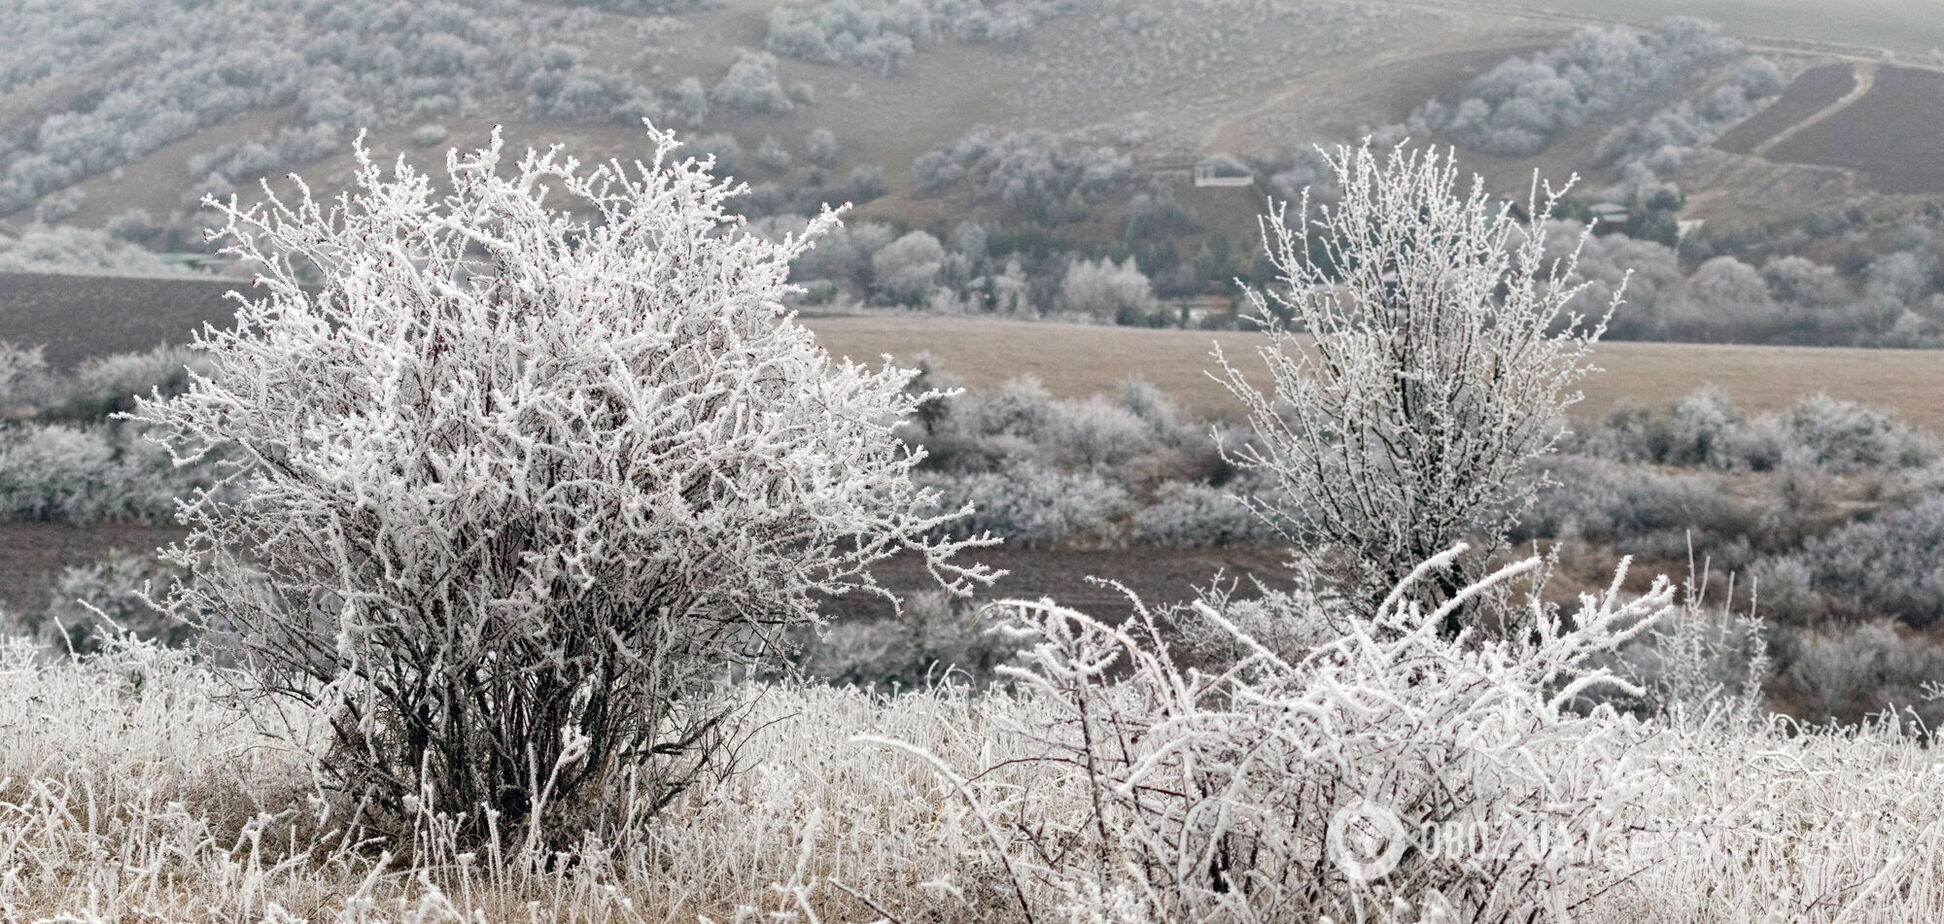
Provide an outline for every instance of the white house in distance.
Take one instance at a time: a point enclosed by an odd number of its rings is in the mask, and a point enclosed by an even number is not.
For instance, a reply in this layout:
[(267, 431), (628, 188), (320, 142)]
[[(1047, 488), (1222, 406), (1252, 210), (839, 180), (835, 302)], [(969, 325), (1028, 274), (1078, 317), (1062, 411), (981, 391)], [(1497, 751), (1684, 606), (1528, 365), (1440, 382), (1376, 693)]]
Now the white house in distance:
[(1212, 155), (1199, 159), (1193, 167), (1193, 185), (1197, 187), (1240, 187), (1253, 185), (1254, 176), (1247, 166), (1235, 158), (1225, 155)]
[(1612, 202), (1596, 202), (1590, 206), (1589, 210), (1600, 227), (1613, 228), (1625, 226), (1630, 219), (1629, 210), (1625, 205)]

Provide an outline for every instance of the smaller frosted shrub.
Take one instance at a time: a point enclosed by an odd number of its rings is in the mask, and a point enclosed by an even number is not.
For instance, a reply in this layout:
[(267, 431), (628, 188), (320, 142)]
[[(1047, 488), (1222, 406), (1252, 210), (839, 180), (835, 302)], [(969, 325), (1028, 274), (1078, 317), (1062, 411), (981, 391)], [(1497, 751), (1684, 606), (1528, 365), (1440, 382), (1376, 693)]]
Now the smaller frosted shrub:
[(1570, 537), (1625, 543), (1624, 552), (1663, 555), (1682, 555), (1691, 535), (1698, 535), (1705, 545), (1719, 538), (1745, 533), (1748, 525), (1738, 521), (1736, 512), (1710, 481), (1698, 475), (1662, 472), (1645, 466), (1624, 464), (1583, 456), (1562, 456), (1551, 464), (1555, 485), (1541, 492), (1512, 534), (1516, 540)]
[[(1181, 547), (1275, 543), (1284, 538), (1278, 529), (1237, 497), (1239, 493), (1246, 497), (1250, 489), (1245, 485), (1222, 487), (1190, 482), (1170, 487), (1157, 502), (1138, 512), (1134, 519), (1134, 537), (1138, 542)], [(1264, 489), (1273, 490), (1273, 484), (1263, 484)]]
[(1877, 468), (1909, 468), (1925, 465), (1939, 456), (1935, 439), (1887, 413), (1817, 393), (1799, 402), (1778, 417), (1790, 440), (1790, 445), (1808, 464), (1834, 472), (1853, 472)]
[(1063, 467), (1091, 470), (1111, 469), (1126, 466), (1136, 458), (1152, 451), (1155, 443), (1154, 434), (1148, 424), (1133, 412), (1099, 395), (1087, 401), (1062, 403), (1047, 432), (1048, 455)]
[(136, 396), (147, 397), (159, 391), (164, 398), (186, 391), (192, 370), (206, 368), (194, 352), (184, 347), (162, 345), (143, 353), (119, 354), (87, 360), (70, 378), (63, 389), (57, 410), (61, 417), (93, 421), (133, 410)]
[(1851, 724), (1883, 711), (1922, 707), (1918, 712), (1933, 729), (1944, 716), (1944, 708), (1926, 701), (1924, 685), (1944, 676), (1944, 647), (1885, 618), (1854, 625), (1828, 626), (1819, 629), (1799, 631), (1784, 637), (1783, 654), (1787, 666), (1784, 672), (1787, 693), (1798, 700), (1797, 711), (1812, 720), (1832, 719)]
[(143, 596), (164, 597), (170, 584), (181, 577), (183, 572), (151, 555), (115, 554), (93, 564), (65, 569), (44, 610), (26, 621), (26, 628), (45, 643), (57, 649), (85, 655), (99, 652), (108, 638), (126, 632), (143, 641), (154, 641), (170, 647), (183, 647), (196, 639), (200, 631), (152, 606)]
[(920, 689), (949, 677), (984, 685), (995, 678), (994, 668), (1012, 658), (1020, 645), (993, 630), (979, 605), (935, 592), (916, 594), (905, 601), (901, 618), (843, 621), (826, 626), (820, 637), (809, 641), (796, 661), (804, 672), (814, 678), (873, 690)]
[(0, 436), (0, 500), (0, 510), (7, 519), (35, 521), (88, 520), (108, 518), (116, 505), (112, 499), (122, 485), (114, 446), (103, 430), (54, 425), (32, 425)]
[(1944, 553), (1944, 496), (1936, 496), (1909, 507), (1889, 510), (1870, 520), (1854, 523), (1809, 543), (1801, 555), (1815, 589), (1837, 602), (1838, 609), (1858, 615), (1890, 617), (1922, 629), (1944, 622)]
[(952, 536), (974, 536), (987, 531), (1016, 545), (1034, 545), (1090, 534), (1099, 534), (1127, 503), (1127, 490), (1097, 476), (1060, 473), (1033, 462), (1018, 462), (1002, 470), (958, 475), (924, 475), (919, 480), (922, 485), (939, 493), (939, 510), (953, 510), (972, 504), (974, 511), (945, 528)]
[(44, 398), (50, 375), (42, 347), (22, 347), (0, 341), (0, 417), (31, 415)]
[(1017, 460), (1040, 460), (1040, 449), (1056, 418), (1055, 403), (1036, 379), (1025, 377), (1007, 382), (994, 389), (959, 393), (933, 402), (922, 409), (923, 432), (916, 438), (928, 451), (927, 467), (939, 470), (958, 471), (985, 471)]
[(14, 428), (0, 428), (0, 520), (67, 522), (113, 520), (163, 521), (173, 516), (175, 499), (211, 484), (211, 467), (206, 464), (175, 466), (166, 451), (142, 438), (140, 429), (121, 425), (30, 424)]
[(1733, 448), (1744, 419), (1741, 411), (1722, 389), (1708, 383), (1676, 402), (1671, 411), (1666, 432), (1666, 444), (1657, 461), (1675, 465), (1703, 465), (1713, 467), (1728, 467), (1734, 460)]

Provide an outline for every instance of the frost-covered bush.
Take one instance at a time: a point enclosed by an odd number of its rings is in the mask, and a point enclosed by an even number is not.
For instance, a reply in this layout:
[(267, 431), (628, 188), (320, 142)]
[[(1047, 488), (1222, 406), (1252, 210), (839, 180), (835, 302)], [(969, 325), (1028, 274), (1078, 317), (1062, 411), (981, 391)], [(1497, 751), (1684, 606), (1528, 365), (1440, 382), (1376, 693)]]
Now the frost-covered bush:
[(1936, 438), (1888, 413), (1816, 393), (1781, 411), (1748, 417), (1718, 386), (1706, 385), (1676, 402), (1665, 415), (1640, 407), (1620, 407), (1574, 441), (1580, 451), (1618, 461), (1761, 471), (1819, 471), (1849, 473), (1873, 470), (1918, 468), (1939, 458)]
[(1515, 540), (1576, 538), (1613, 543), (1625, 554), (1682, 555), (1691, 540), (1705, 547), (1744, 531), (1747, 524), (1736, 522), (1736, 514), (1714, 483), (1696, 474), (1662, 472), (1653, 468), (1580, 456), (1563, 456), (1549, 463), (1551, 484), (1540, 493), (1510, 535)]
[(1926, 634), (1916, 632), (1892, 619), (1872, 619), (1856, 624), (1838, 624), (1794, 631), (1783, 636), (1782, 655), (1788, 662), (1782, 679), (1788, 692), (1798, 699), (1797, 712), (1811, 721), (1835, 720), (1854, 724), (1880, 712), (1916, 709), (1932, 729), (1944, 713), (1925, 696), (1925, 687), (1944, 676), (1944, 648)]
[(1274, 500), (1274, 485), (1250, 486), (1245, 484), (1219, 487), (1203, 483), (1190, 482), (1169, 486), (1158, 499), (1135, 514), (1133, 536), (1139, 542), (1158, 545), (1184, 547), (1214, 545), (1273, 544), (1287, 537), (1241, 497), (1257, 497)]
[(957, 472), (986, 471), (1016, 460), (1029, 460), (1064, 469), (1105, 475), (1124, 481), (1201, 479), (1221, 474), (1219, 455), (1208, 432), (1182, 421), (1171, 402), (1149, 383), (1128, 382), (1117, 395), (1055, 401), (1034, 377), (1021, 377), (995, 387), (957, 392), (924, 409), (907, 439), (927, 447), (927, 468)]
[(1020, 645), (997, 632), (981, 606), (932, 591), (911, 596), (897, 619), (835, 621), (806, 644), (796, 661), (805, 674), (823, 681), (881, 691), (918, 690), (949, 679), (986, 685), (996, 678), (995, 668), (1011, 659)]
[(1777, 424), (1787, 441), (1782, 455), (1784, 464), (1800, 459), (1815, 467), (1840, 473), (1882, 468), (1915, 468), (1938, 458), (1936, 438), (1882, 411), (1818, 393), (1803, 399), (1777, 416)]
[(882, 169), (874, 165), (858, 165), (851, 170), (846, 183), (845, 190), (852, 203), (866, 203), (882, 197), (889, 192), (888, 182)]
[(936, 237), (925, 231), (912, 231), (880, 249), (870, 257), (873, 285), (876, 290), (899, 304), (912, 304), (918, 302), (932, 289), (945, 265), (946, 251)]
[(204, 365), (196, 354), (184, 347), (160, 345), (144, 353), (115, 354), (86, 360), (61, 383), (58, 406), (50, 409), (64, 418), (96, 420), (133, 410), (136, 396), (146, 397), (159, 392), (164, 398), (180, 393), (187, 388), (192, 372), (204, 370)]
[(7, 519), (36, 521), (59, 520), (89, 520), (106, 518), (113, 502), (108, 499), (121, 487), (115, 448), (102, 430), (55, 425), (33, 425), (6, 432), (0, 445), (0, 501)]
[(729, 69), (709, 93), (711, 103), (731, 112), (762, 113), (786, 113), (795, 108), (776, 71), (776, 58), (771, 54), (739, 48)]
[(780, 5), (769, 13), (767, 47), (776, 54), (817, 62), (842, 63), (890, 74), (898, 72), (918, 48), (935, 41), (988, 42), (1016, 39), (1042, 20), (1074, 6), (1073, 0), (821, 0), (803, 5)]
[[(1218, 352), (1225, 384), (1245, 407), (1257, 441), (1233, 450), (1234, 462), (1272, 474), (1288, 501), (1287, 509), (1256, 505), (1282, 521), (1307, 552), (1338, 556), (1361, 594), (1377, 600), (1417, 565), (1473, 534), (1496, 546), (1538, 489), (1528, 465), (1551, 451), (1563, 433), (1563, 412), (1581, 397), (1575, 386), (1589, 369), (1589, 353), (1616, 301), (1594, 306), (1590, 324), (1576, 310), (1572, 259), (1548, 260), (1545, 223), (1558, 194), (1534, 189), (1521, 222), (1507, 201), (1493, 205), (1478, 178), (1460, 194), (1456, 167), (1436, 154), (1396, 150), (1382, 158), (1367, 147), (1338, 149), (1330, 158), (1342, 200), (1313, 218), (1304, 199), (1293, 222), (1279, 212), (1265, 219), (1265, 244), (1278, 287), (1246, 292), (1270, 339), (1259, 351), (1273, 387), (1266, 394)], [(1416, 588), (1454, 593), (1464, 584), (1441, 579)]]
[(1833, 600), (1839, 610), (1859, 616), (1894, 618), (1921, 630), (1944, 622), (1944, 569), (1936, 565), (1944, 556), (1944, 496), (1932, 496), (1911, 506), (1888, 509), (1870, 519), (1851, 524), (1809, 542), (1800, 556), (1814, 589)]
[(79, 522), (114, 520), (166, 521), (173, 516), (175, 499), (211, 486), (213, 473), (203, 466), (174, 467), (167, 453), (145, 440), (139, 427), (34, 423), (0, 429), (0, 520)]
[(132, 275), (189, 276), (192, 272), (179, 265), (164, 262), (153, 253), (108, 232), (71, 226), (46, 227), (37, 225), (28, 228), (17, 237), (0, 236), (0, 272), (31, 273), (92, 272)]
[(1614, 409), (1601, 423), (1574, 438), (1578, 448), (1590, 454), (1619, 462), (1650, 462), (1666, 465), (1728, 468), (1738, 465), (1746, 449), (1745, 415), (1724, 390), (1708, 383), (1678, 400), (1662, 415), (1644, 407), (1631, 405)]
[(1053, 400), (1036, 378), (1029, 376), (1007, 381), (994, 389), (962, 392), (940, 402), (929, 416), (919, 440), (926, 446), (931, 464), (946, 469), (975, 470), (990, 468), (1005, 460), (1039, 457), (1039, 447), (1050, 433), (1058, 413)]
[(792, 158), (790, 154), (774, 136), (770, 135), (763, 138), (755, 154), (755, 161), (765, 169), (773, 171), (787, 170), (792, 164)]
[(684, 141), (683, 146), (686, 152), (700, 159), (713, 158), (713, 169), (718, 175), (736, 174), (740, 166), (744, 151), (738, 139), (732, 133), (720, 132)]
[(805, 157), (813, 165), (820, 168), (827, 168), (835, 164), (839, 150), (838, 142), (833, 132), (827, 128), (817, 128), (808, 133), (805, 140)]
[(411, 136), (413, 144), (419, 147), (429, 147), (443, 143), (449, 136), (449, 130), (442, 124), (425, 124), (414, 129)]
[(122, 212), (109, 219), (104, 229), (112, 236), (123, 241), (135, 242), (143, 240), (151, 236), (158, 230), (158, 225), (152, 215), (146, 209), (134, 208)]
[(1496, 154), (1525, 157), (1545, 149), (1559, 133), (1596, 119), (1610, 117), (1645, 100), (1664, 98), (1705, 77), (1704, 69), (1744, 53), (1740, 44), (1723, 36), (1718, 28), (1694, 19), (1676, 18), (1653, 30), (1640, 30), (1617, 25), (1584, 28), (1561, 46), (1534, 55), (1509, 59), (1471, 81), (1458, 103), (1429, 102), (1413, 115), (1412, 124), (1447, 133), (1461, 145)]
[[(373, 807), (378, 824), (407, 824), (416, 807), (460, 819), (468, 838), (483, 839), (492, 823), (565, 844), (625, 792), (654, 812), (720, 759), (734, 706), (713, 693), (722, 670), (774, 654), (788, 628), (817, 621), (817, 594), (883, 593), (869, 569), (891, 554), (916, 554), (946, 589), (961, 593), (988, 572), (952, 559), (975, 541), (934, 539), (959, 516), (909, 477), (916, 462), (892, 429), (925, 396), (906, 391), (913, 372), (831, 359), (783, 309), (789, 261), (809, 243), (745, 235), (723, 207), (736, 191), (691, 160), (675, 161), (671, 136), (650, 131), (652, 157), (637, 175), (616, 164), (586, 169), (554, 148), (505, 163), (499, 139), (475, 153), (448, 152), (440, 185), (402, 161), (388, 173), (360, 148), (353, 190), (331, 210), (308, 195), (224, 214), (231, 251), (266, 267), (232, 327), (198, 337), (212, 370), (178, 397), (142, 402), (137, 412), (183, 460), (228, 448), (236, 496), (196, 495), (180, 512), (191, 533), (167, 555), (192, 574), (170, 591), (169, 606), (231, 623), (259, 691), (326, 711), (331, 725), (325, 778)], [(563, 197), (591, 215), (571, 219)]]
[(920, 156), (913, 164), (921, 194), (936, 194), (967, 178), (977, 183), (981, 197), (1006, 204), (1042, 221), (1063, 223), (1086, 216), (1088, 208), (1135, 177), (1131, 157), (1110, 147), (1068, 148), (1057, 135), (1043, 131), (1003, 131), (982, 124), (950, 144)]
[(938, 510), (971, 509), (965, 516), (933, 531), (940, 539), (989, 533), (1003, 537), (1012, 545), (1037, 545), (1065, 539), (1099, 535), (1129, 502), (1126, 489), (1097, 475), (1059, 472), (1032, 461), (1018, 461), (998, 470), (958, 474), (924, 474), (919, 482), (938, 496)]
[(0, 418), (33, 412), (46, 397), (50, 375), (43, 348), (39, 346), (25, 347), (0, 341)]
[[(1603, 686), (1629, 687), (1594, 660), (1648, 628), (1673, 604), (1664, 579), (1643, 597), (1626, 599), (1617, 579), (1607, 593), (1583, 597), (1571, 619), (1536, 602), (1504, 614), (1513, 632), (1491, 641), (1442, 633), (1446, 611), (1417, 607), (1408, 587), (1399, 587), (1374, 608), (1339, 613), (1336, 630), (1288, 655), (1254, 643), (1206, 600), (1194, 616), (1233, 636), (1241, 656), (1223, 670), (1184, 670), (1159, 618), (1144, 610), (1117, 626), (1047, 602), (1010, 604), (1013, 630), (1030, 643), (1018, 668), (1001, 668), (1039, 709), (1021, 718), (999, 714), (1000, 727), (1039, 747), (1034, 759), (955, 766), (915, 746), (876, 736), (867, 741), (921, 758), (972, 808), (972, 848), (1007, 888), (1018, 916), (1044, 920), (1356, 920), (1361, 909), (1441, 907), (1449, 920), (1518, 921), (1601, 894), (1629, 873), (1605, 868), (1598, 851), (1631, 804), (1657, 790), (1653, 764), (1628, 757), (1647, 740), (1648, 729), (1601, 706), (1583, 714), (1569, 708), (1578, 696)], [(1480, 850), (1449, 859), (1407, 840), (1424, 829), (1545, 833), (1516, 849)], [(1407, 575), (1411, 582), (1452, 561), (1448, 552)], [(1497, 584), (1539, 565), (1530, 560), (1487, 579)], [(1374, 896), (1354, 873), (1373, 870), (1382, 887)], [(1029, 785), (1015, 768), (1033, 766)], [(1463, 596), (1487, 594), (1475, 584)]]
[(138, 639), (180, 648), (193, 642), (200, 633), (182, 621), (173, 619), (149, 600), (164, 597), (171, 582), (181, 577), (181, 571), (150, 554), (142, 555), (117, 553), (92, 564), (64, 569), (43, 611), (29, 612), (22, 626), (52, 648), (80, 655), (95, 654), (103, 649), (106, 638), (127, 633)]
[(1095, 260), (1075, 259), (1070, 262), (1061, 284), (1056, 304), (1061, 310), (1098, 320), (1112, 322), (1126, 318), (1143, 319), (1154, 311), (1156, 302), (1149, 280), (1130, 256), (1118, 264), (1108, 259)]
[(1095, 396), (1089, 400), (1061, 402), (1042, 443), (1046, 456), (1061, 467), (1099, 472), (1123, 472), (1138, 459), (1156, 450), (1156, 434), (1150, 423), (1119, 403), (1102, 396)]

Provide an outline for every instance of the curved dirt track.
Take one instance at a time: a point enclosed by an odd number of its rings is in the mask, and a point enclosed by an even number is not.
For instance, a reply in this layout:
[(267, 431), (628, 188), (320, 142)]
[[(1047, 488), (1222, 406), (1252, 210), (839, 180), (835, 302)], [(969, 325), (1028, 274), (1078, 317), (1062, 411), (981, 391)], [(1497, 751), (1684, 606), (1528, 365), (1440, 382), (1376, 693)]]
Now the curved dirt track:
[(1754, 156), (1764, 156), (1775, 147), (1860, 100), (1875, 87), (1877, 68), (1874, 63), (1852, 63), (1853, 85), (1850, 91), (1831, 104), (1755, 146), (1750, 153)]

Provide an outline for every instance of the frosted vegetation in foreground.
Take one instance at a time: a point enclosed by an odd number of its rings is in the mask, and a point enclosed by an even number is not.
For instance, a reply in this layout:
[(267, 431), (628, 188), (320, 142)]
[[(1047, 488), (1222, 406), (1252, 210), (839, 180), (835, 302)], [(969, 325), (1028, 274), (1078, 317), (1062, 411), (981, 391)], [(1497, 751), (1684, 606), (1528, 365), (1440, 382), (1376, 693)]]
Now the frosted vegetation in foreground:
[[(925, 556), (952, 591), (985, 574), (952, 558), (978, 540), (952, 540), (894, 426), (938, 396), (912, 386), (913, 372), (831, 363), (778, 306), (793, 248), (742, 236), (718, 205), (735, 192), (672, 157), (665, 136), (653, 165), (587, 170), (547, 152), (502, 170), (497, 147), (447, 160), (451, 197), (434, 201), (422, 175), (364, 165), (360, 192), (329, 213), (309, 201), (231, 216), (230, 233), (270, 278), (186, 389), (137, 408), (182, 455), (224, 445), (230, 492), (192, 495), (170, 608), (211, 628), (201, 656), (104, 638), (98, 654), (54, 662), (22, 641), (0, 646), (0, 915), (28, 920), (1119, 921), (1935, 920), (1944, 910), (1944, 790), (1925, 742), (1893, 721), (1843, 731), (1791, 728), (1761, 711), (1762, 652), (1743, 625), (1661, 580), (1630, 594), (1623, 564), (1608, 587), (1564, 605), (1548, 602), (1544, 560), (1491, 566), (1460, 543), (1408, 562), (1409, 547), (1365, 546), (1344, 566), (1341, 537), (1305, 537), (1297, 589), (1244, 601), (1220, 594), (1112, 624), (1049, 601), (1000, 603), (985, 618), (1020, 650), (982, 694), (946, 684), (896, 696), (746, 675), (817, 618), (811, 591), (871, 590), (867, 567), (898, 547)], [(1393, 244), (1455, 201), (1428, 162), (1343, 151), (1338, 182), (1377, 204), (1372, 262), (1438, 252)], [(1404, 353), (1392, 385), (1537, 355), (1526, 375), (1572, 376), (1575, 333), (1514, 326), (1568, 348), (1524, 354), (1473, 328), (1460, 351)], [(1491, 414), (1472, 423), (1537, 428), (1511, 452), (1521, 467), (1556, 440), (1558, 423)], [(1389, 350), (1399, 329), (1354, 316), (1319, 334)], [(1430, 273), (1398, 312), (1441, 311), (1438, 279), (1479, 295), (1463, 275)], [(592, 225), (543, 207), (538, 190), (550, 184), (601, 215)], [(291, 258), (310, 261), (325, 285), (296, 286)], [(1404, 479), (1405, 455), (1364, 457)], [(1257, 420), (1261, 440), (1302, 440)]]

